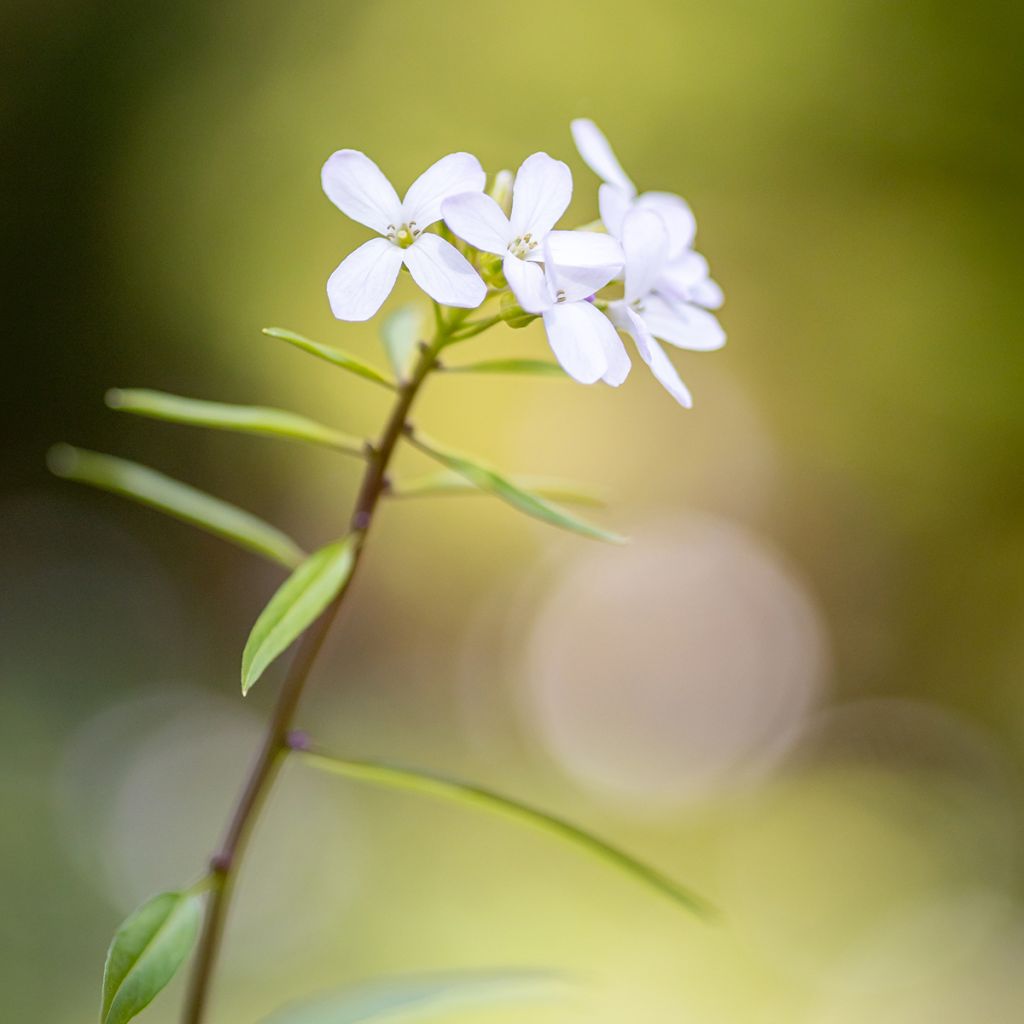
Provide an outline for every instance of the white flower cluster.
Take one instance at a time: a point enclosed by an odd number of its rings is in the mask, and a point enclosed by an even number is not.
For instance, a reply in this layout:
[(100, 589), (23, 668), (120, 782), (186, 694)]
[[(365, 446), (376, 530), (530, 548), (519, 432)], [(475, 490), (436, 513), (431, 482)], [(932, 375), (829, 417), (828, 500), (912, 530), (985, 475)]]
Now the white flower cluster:
[[(509, 206), (509, 173), (500, 173), (490, 194), (485, 193), (486, 176), (478, 160), (467, 152), (447, 155), (422, 174), (401, 199), (374, 162), (358, 150), (341, 150), (329, 157), (322, 170), (323, 191), (345, 215), (379, 233), (350, 254), (332, 274), (326, 287), (332, 310), (340, 320), (361, 321), (372, 318), (389, 295), (403, 264), (424, 292), (441, 305), (472, 310), (509, 288), (524, 313), (541, 317), (553, 352), (566, 373), (584, 384), (602, 380), (616, 387), (626, 378), (632, 364), (618, 332), (628, 334), (658, 380), (686, 408), (692, 399), (658, 340), (683, 349), (710, 350), (723, 346), (726, 337), (712, 312), (723, 303), (722, 291), (710, 277), (706, 260), (693, 249), (696, 224), (689, 206), (677, 195), (659, 191), (640, 194), (617, 160), (605, 136), (591, 120), (573, 121), (572, 135), (583, 161), (603, 180), (599, 190), (600, 222), (574, 231), (554, 229), (571, 201), (573, 182), (567, 165), (541, 152), (526, 158), (513, 179)], [(459, 246), (428, 230), (442, 219)]]

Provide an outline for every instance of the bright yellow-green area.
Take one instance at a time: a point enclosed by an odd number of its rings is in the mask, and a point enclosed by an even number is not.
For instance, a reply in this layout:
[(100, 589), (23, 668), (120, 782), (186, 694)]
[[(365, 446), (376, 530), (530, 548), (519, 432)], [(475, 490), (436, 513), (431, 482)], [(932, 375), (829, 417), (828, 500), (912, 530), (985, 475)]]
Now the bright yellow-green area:
[[(255, 835), (215, 990), (214, 1024), (250, 1024), (299, 995), (385, 975), (478, 968), (554, 968), (580, 983), (568, 1002), (439, 1016), (438, 1020), (561, 1024), (1012, 1024), (1024, 1003), (1020, 877), (1024, 815), (1024, 422), (1021, 305), (1024, 153), (1019, 42), (1024, 15), (1011, 5), (838, 0), (577, 2), (243, 1), (97, 6), (71, 0), (11, 16), (21, 71), (0, 112), (15, 128), (12, 165), (37, 182), (31, 232), (45, 263), (11, 243), (45, 299), (10, 337), (33, 381), (8, 384), (12, 402), (32, 400), (13, 437), (46, 420), (19, 466), (40, 466), (4, 499), (3, 712), (0, 967), (5, 1019), (79, 1024), (98, 1006), (103, 952), (118, 921), (151, 894), (191, 885), (214, 848), (280, 678), (273, 667), (242, 707), (236, 670), (246, 634), (284, 575), (210, 538), (115, 499), (43, 481), (40, 453), (59, 439), (139, 461), (253, 512), (313, 551), (345, 529), (361, 463), (325, 449), (112, 415), (101, 401), (111, 385), (291, 411), (357, 439), (376, 433), (393, 394), (259, 331), (277, 324), (385, 369), (378, 323), (339, 325), (325, 300), (328, 274), (372, 232), (347, 220), (320, 192), (319, 167), (339, 147), (365, 150), (402, 192), (436, 158), (464, 148), (492, 174), (541, 149), (570, 163), (576, 188), (566, 227), (597, 217), (597, 181), (573, 151), (569, 119), (594, 117), (640, 188), (682, 192), (698, 216), (698, 245), (726, 293), (724, 351), (672, 354), (696, 406), (681, 411), (639, 361), (620, 390), (528, 375), (445, 374), (430, 382), (413, 418), (426, 435), (510, 475), (591, 482), (609, 503), (584, 515), (633, 544), (607, 547), (547, 527), (488, 497), (396, 501), (383, 508), (345, 613), (315, 676), (300, 723), (340, 756), (384, 759), (478, 782), (592, 830), (711, 900), (723, 919), (704, 924), (572, 848), (503, 820), (288, 766)], [(538, 323), (520, 331), (499, 327), (445, 353), (448, 362), (551, 358)], [(184, 992), (179, 979), (146, 1011), (145, 1024), (170, 1024)], [(438, 467), (406, 445), (395, 472), (412, 479)], [(418, 295), (405, 273), (385, 312)]]

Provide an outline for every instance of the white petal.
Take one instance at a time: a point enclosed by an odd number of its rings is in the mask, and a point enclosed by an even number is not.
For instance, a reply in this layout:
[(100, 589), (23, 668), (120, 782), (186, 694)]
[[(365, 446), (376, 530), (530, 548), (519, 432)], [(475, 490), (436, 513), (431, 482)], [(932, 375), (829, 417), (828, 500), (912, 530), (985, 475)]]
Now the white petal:
[(648, 364), (656, 378), (682, 406), (689, 409), (692, 405), (692, 397), (662, 348), (652, 336), (642, 318), (633, 310), (621, 303), (622, 309), (621, 318), (628, 325), (624, 328), (631, 334), (644, 361)]
[(442, 213), (447, 224), (454, 234), (480, 250), (500, 255), (504, 254), (512, 237), (509, 221), (497, 202), (489, 196), (479, 192), (468, 192), (446, 199), (442, 205)]
[(481, 304), (486, 296), (486, 286), (470, 263), (448, 242), (436, 234), (420, 235), (410, 247), (402, 251), (404, 261), (416, 283), (433, 299), (443, 305), (465, 308), (475, 308)]
[(620, 386), (626, 379), (631, 369), (631, 361), (619, 335), (615, 330), (607, 331), (602, 330), (599, 335), (604, 350), (608, 366), (601, 379), (606, 383), (614, 387)]
[(708, 351), (720, 348), (725, 342), (725, 334), (715, 317), (710, 313), (694, 305), (686, 303), (672, 304), (655, 295), (651, 295), (644, 300), (641, 316), (654, 337), (681, 348), (702, 351)]
[(568, 374), (581, 383), (593, 383), (602, 378), (608, 370), (607, 341), (601, 337), (603, 332), (615, 333), (612, 324), (590, 303), (584, 301), (573, 303), (559, 303), (543, 313), (543, 319), (549, 343), (559, 363)]
[(625, 297), (627, 304), (642, 299), (650, 293), (663, 270), (669, 249), (669, 234), (663, 219), (654, 212), (635, 207), (626, 216), (623, 223), (622, 244), (625, 257)]
[(551, 289), (564, 301), (575, 302), (593, 295), (621, 272), (623, 261), (622, 249), (612, 237), (595, 232), (558, 232), (550, 232), (545, 240), (543, 250), (546, 272)]
[(696, 283), (691, 289), (690, 297), (693, 302), (707, 309), (714, 310), (720, 309), (724, 302), (724, 295), (720, 286), (712, 278), (708, 277)]
[(621, 189), (631, 196), (636, 194), (636, 188), (623, 170), (604, 135), (591, 119), (577, 119), (571, 122), (571, 130), (575, 144), (584, 162), (604, 181)]
[(322, 168), (321, 177), (323, 190), (331, 201), (348, 217), (385, 235), (390, 227), (399, 225), (401, 205), (395, 190), (374, 162), (363, 153), (353, 150), (340, 150), (331, 155)]
[(650, 346), (652, 339), (649, 331), (637, 313), (633, 310), (621, 299), (608, 304), (607, 315), (617, 329), (627, 333), (632, 337), (645, 363), (650, 361)]
[(519, 168), (514, 182), (511, 221), (514, 236), (521, 236), (530, 232), (538, 241), (544, 237), (564, 213), (569, 204), (572, 194), (572, 178), (568, 165), (539, 151), (527, 158)]
[(545, 273), (539, 264), (522, 260), (510, 253), (503, 260), (503, 268), (506, 279), (520, 306), (526, 311), (532, 313), (540, 313), (554, 305), (549, 291)]
[(621, 238), (623, 220), (633, 203), (633, 199), (631, 194), (613, 185), (607, 184), (602, 184), (598, 191), (600, 215), (606, 229), (609, 234), (616, 238)]
[(402, 203), (402, 219), (404, 223), (414, 222), (419, 229), (423, 230), (441, 218), (443, 201), (449, 197), (468, 192), (482, 192), (486, 182), (486, 176), (477, 158), (468, 153), (460, 152), (443, 157), (421, 174), (408, 190)]
[(379, 309), (392, 290), (402, 264), (403, 250), (383, 238), (374, 238), (357, 248), (337, 267), (328, 280), (327, 291), (332, 311), (336, 318), (348, 321), (364, 321), (370, 319)]
[(692, 408), (692, 396), (662, 347), (652, 339), (651, 350), (651, 358), (648, 363), (655, 377), (676, 400), (685, 408)]
[(692, 245), (696, 231), (696, 221), (688, 204), (680, 196), (664, 192), (647, 192), (637, 198), (636, 205), (641, 208), (650, 210), (662, 217), (668, 229), (670, 242), (670, 256), (677, 256)]

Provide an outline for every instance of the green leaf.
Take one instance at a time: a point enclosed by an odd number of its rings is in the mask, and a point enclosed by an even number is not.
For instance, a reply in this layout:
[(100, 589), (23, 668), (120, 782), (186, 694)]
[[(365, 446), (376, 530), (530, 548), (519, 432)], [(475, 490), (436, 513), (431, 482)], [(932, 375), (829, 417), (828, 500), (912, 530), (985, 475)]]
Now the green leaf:
[(380, 332), (390, 363), (398, 380), (406, 379), (411, 368), (418, 342), (422, 336), (422, 309), (418, 304), (412, 303), (398, 308), (392, 312), (382, 321)]
[(294, 568), (306, 556), (301, 548), (284, 533), (261, 519), (233, 505), (147, 467), (121, 458), (60, 444), (50, 449), (47, 456), (48, 466), (55, 475), (106, 490), (163, 512), (237, 544), (288, 568)]
[(484, 361), (453, 366), (445, 365), (444, 370), (448, 373), (509, 374), (542, 376), (568, 379), (567, 375), (558, 363), (544, 360), (508, 358)]
[(300, 755), (316, 766), (339, 775), (395, 789), (414, 792), (500, 814), (509, 817), (579, 846), (689, 910), (703, 916), (712, 916), (714, 910), (704, 899), (629, 854), (563, 819), (483, 787), (418, 769), (410, 769), (383, 762), (341, 759), (315, 751), (307, 751)]
[(245, 695), (271, 662), (283, 652), (307, 627), (313, 623), (341, 591), (350, 577), (355, 561), (357, 534), (351, 534), (340, 540), (327, 545), (309, 556), (277, 590), (256, 621), (244, 649), (242, 661), (242, 691)]
[(104, 972), (100, 1024), (124, 1024), (142, 1011), (168, 983), (186, 958), (196, 938), (201, 918), (200, 895), (194, 892), (166, 892), (153, 898), (132, 913), (117, 930), (108, 952)]
[(227, 404), (183, 397), (148, 389), (111, 389), (106, 396), (106, 403), (110, 408), (160, 420), (259, 435), (269, 435), (326, 446), (352, 455), (363, 456), (365, 447), (361, 440), (328, 427), (298, 414), (273, 408)]
[[(441, 470), (437, 472), (406, 480), (391, 482), (387, 493), (389, 497), (404, 498), (456, 495), (482, 495), (486, 493), (463, 476), (451, 470)], [(510, 478), (515, 486), (544, 498), (594, 507), (603, 507), (604, 501), (584, 485), (554, 478), (517, 476)]]
[(356, 986), (288, 1006), (266, 1018), (262, 1024), (362, 1024), (369, 1021), (404, 1019), (418, 1019), (447, 1011), (510, 1004), (550, 997), (560, 993), (559, 977), (547, 972), (508, 969), (510, 970), (458, 972), (398, 977)]
[(418, 433), (407, 436), (414, 446), (466, 479), (475, 486), (496, 496), (523, 513), (550, 524), (590, 538), (615, 543), (626, 543), (626, 539), (576, 517), (541, 497), (516, 485), (513, 480), (496, 470), (470, 458), (444, 450)]
[(378, 370), (344, 350), (317, 342), (284, 328), (269, 327), (262, 330), (264, 334), (287, 342), (298, 348), (345, 370), (393, 390), (396, 384)]

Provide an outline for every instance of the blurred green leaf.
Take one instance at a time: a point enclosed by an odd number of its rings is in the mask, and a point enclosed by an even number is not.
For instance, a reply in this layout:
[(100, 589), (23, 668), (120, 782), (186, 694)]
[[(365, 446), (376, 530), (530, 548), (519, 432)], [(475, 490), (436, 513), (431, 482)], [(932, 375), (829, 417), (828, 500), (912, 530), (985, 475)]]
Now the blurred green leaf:
[(287, 342), (298, 348), (345, 370), (393, 390), (395, 386), (394, 382), (373, 367), (344, 350), (317, 342), (284, 328), (270, 327), (262, 329), (264, 334)]
[(625, 538), (580, 519), (535, 494), (516, 485), (511, 478), (477, 461), (444, 449), (417, 433), (408, 435), (409, 441), (417, 448), (468, 480), (473, 485), (498, 497), (521, 512), (547, 523), (589, 538), (614, 543), (626, 543)]
[(263, 520), (233, 505), (147, 467), (121, 458), (60, 444), (50, 449), (47, 458), (49, 467), (55, 475), (106, 490), (160, 511), (219, 536), (291, 569), (305, 559), (305, 553), (290, 537)]
[(411, 303), (398, 308), (385, 317), (381, 324), (380, 334), (391, 365), (397, 378), (402, 381), (407, 377), (415, 355), (418, 343), (422, 336), (423, 309), (419, 304)]
[(660, 872), (594, 835), (558, 817), (480, 786), (464, 782), (422, 770), (406, 768), (383, 762), (341, 759), (315, 751), (307, 751), (300, 755), (316, 766), (339, 775), (396, 789), (419, 793), (504, 815), (579, 846), (621, 870), (687, 909), (707, 918), (713, 914), (711, 906), (701, 897), (676, 883)]
[(548, 997), (556, 993), (557, 976), (546, 972), (508, 969), (497, 971), (480, 971), (399, 977), (356, 986), (284, 1007), (264, 1020), (262, 1024), (356, 1024), (383, 1019), (417, 1019), (446, 1011), (507, 1004)]
[(359, 439), (335, 430), (298, 414), (272, 408), (228, 404), (183, 397), (148, 389), (111, 389), (106, 396), (107, 405), (113, 409), (171, 422), (222, 429), (250, 434), (276, 436), (325, 446), (360, 457), (364, 454), (364, 443)]
[(564, 370), (555, 362), (544, 360), (508, 358), (452, 366), (445, 365), (444, 370), (448, 373), (502, 374), (533, 375), (568, 379)]
[(124, 1024), (142, 1011), (168, 983), (186, 958), (196, 938), (201, 918), (200, 895), (194, 891), (164, 893), (153, 898), (134, 911), (117, 930), (108, 952), (104, 971), (102, 1001), (100, 1024)]
[(357, 536), (351, 533), (341, 540), (329, 544), (315, 552), (302, 562), (274, 594), (256, 621), (244, 649), (242, 660), (242, 691), (245, 695), (271, 662), (287, 648), (308, 626), (314, 622), (344, 587), (354, 567)]
[[(458, 473), (452, 470), (443, 470), (410, 479), (391, 482), (387, 493), (390, 497), (403, 498), (455, 495), (483, 495), (487, 493)], [(599, 496), (582, 484), (553, 478), (516, 476), (509, 479), (515, 486), (544, 498), (594, 507), (603, 507), (605, 503)]]

